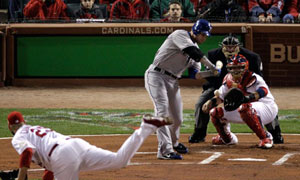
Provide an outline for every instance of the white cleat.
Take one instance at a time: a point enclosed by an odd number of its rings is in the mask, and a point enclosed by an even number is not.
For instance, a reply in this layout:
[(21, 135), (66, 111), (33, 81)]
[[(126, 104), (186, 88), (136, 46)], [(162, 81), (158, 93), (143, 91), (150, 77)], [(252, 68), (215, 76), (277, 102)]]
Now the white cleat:
[(169, 125), (173, 123), (172, 119), (168, 117), (155, 117), (149, 114), (145, 114), (144, 116), (143, 114), (143, 121), (146, 123), (151, 124), (157, 127), (160, 127), (165, 125)]

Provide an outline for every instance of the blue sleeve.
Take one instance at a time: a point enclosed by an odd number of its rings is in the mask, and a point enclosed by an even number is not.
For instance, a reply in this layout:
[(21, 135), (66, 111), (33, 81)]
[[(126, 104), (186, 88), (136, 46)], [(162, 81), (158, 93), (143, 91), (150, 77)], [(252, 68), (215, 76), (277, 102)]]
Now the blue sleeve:
[(190, 67), (189, 69), (188, 67), (188, 72), (189, 78), (194, 79), (196, 79), (196, 73), (199, 71), (197, 69)]
[(274, 7), (272, 7), (266, 12), (269, 14), (271, 14), (276, 17), (277, 15), (278, 17), (281, 13), (281, 10), (279, 8), (272, 6)]
[(259, 15), (265, 13), (265, 12), (260, 6), (256, 6), (252, 8), (251, 12), (252, 16), (258, 17)]

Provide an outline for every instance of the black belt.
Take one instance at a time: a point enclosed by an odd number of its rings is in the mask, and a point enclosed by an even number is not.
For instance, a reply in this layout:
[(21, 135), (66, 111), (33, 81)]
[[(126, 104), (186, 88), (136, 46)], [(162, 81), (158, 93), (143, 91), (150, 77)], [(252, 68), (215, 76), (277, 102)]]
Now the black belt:
[(175, 79), (180, 79), (178, 77), (167, 71), (160, 69), (162, 68), (156, 67), (155, 66), (154, 70), (160, 72), (169, 76)]

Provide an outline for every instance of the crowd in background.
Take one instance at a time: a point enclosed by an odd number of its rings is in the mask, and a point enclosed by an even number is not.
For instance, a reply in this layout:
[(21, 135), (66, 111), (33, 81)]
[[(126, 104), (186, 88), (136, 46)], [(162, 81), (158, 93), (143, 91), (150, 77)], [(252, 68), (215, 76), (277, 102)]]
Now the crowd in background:
[(300, 0), (8, 0), (8, 22), (15, 22), (38, 21), (58, 21), (71, 22), (78, 19), (93, 20), (104, 20), (108, 22), (130, 22), (134, 21), (141, 22), (194, 22), (200, 18), (206, 19), (212, 22), (220, 22), (224, 23), (241, 22), (266, 23), (300, 23)]

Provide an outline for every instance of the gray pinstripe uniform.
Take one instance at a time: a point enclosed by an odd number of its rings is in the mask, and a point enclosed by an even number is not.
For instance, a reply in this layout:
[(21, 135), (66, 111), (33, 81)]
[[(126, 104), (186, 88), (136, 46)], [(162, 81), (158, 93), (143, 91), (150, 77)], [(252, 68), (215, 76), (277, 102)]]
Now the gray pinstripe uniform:
[(145, 72), (145, 87), (149, 94), (153, 102), (155, 114), (157, 116), (170, 117), (175, 121), (172, 125), (161, 127), (157, 130), (158, 146), (158, 158), (169, 153), (174, 152), (173, 146), (177, 146), (180, 133), (180, 126), (183, 120), (183, 107), (178, 80), (186, 69), (192, 66), (196, 69), (200, 70), (201, 66), (200, 63), (195, 61), (188, 57), (188, 55), (184, 54), (182, 50), (188, 47), (193, 46), (199, 48), (197, 44), (192, 41), (188, 31), (182, 30), (177, 30), (170, 34), (158, 50), (156, 54), (153, 62)]

